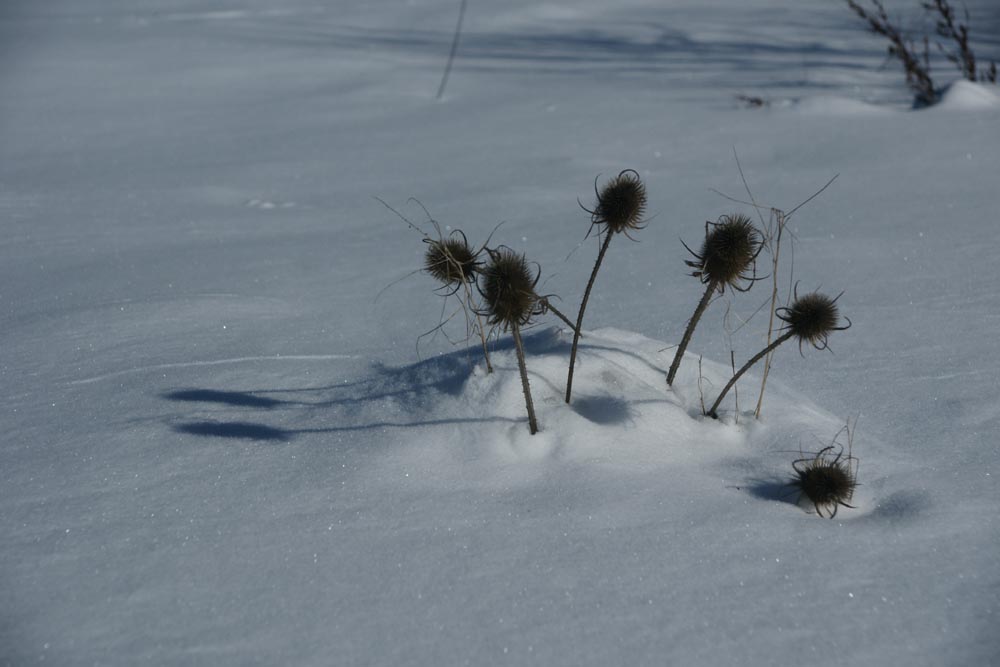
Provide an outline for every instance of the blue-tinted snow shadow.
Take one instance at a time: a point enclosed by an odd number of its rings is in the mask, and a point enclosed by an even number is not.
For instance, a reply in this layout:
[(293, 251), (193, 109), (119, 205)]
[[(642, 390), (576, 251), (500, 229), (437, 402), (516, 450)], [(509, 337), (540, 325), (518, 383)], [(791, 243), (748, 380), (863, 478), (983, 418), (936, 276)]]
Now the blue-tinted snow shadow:
[(378, 430), (389, 428), (413, 428), (470, 423), (486, 423), (495, 422), (518, 423), (524, 420), (496, 416), (484, 418), (464, 418), (417, 420), (406, 422), (397, 422), (383, 421), (331, 427), (294, 429), (278, 428), (259, 423), (243, 422), (196, 421), (174, 424), (170, 427), (177, 433), (214, 438), (280, 442), (288, 442), (301, 435), (310, 434), (338, 433), (355, 431)]
[[(406, 366), (395, 368), (375, 365), (371, 376), (361, 380), (326, 384), (312, 387), (239, 390), (199, 388), (178, 389), (161, 393), (160, 399), (198, 406), (198, 418), (211, 409), (210, 417), (180, 421), (172, 420), (167, 424), (174, 432), (198, 437), (283, 443), (305, 434), (337, 433), (395, 428), (416, 428), (474, 423), (519, 423), (525, 420), (487, 413), (464, 418), (381, 420), (366, 420), (357, 416), (379, 411), (380, 404), (390, 401), (392, 411), (417, 415), (430, 413), (443, 397), (460, 395), (470, 377), (482, 371), (479, 349), (475, 347), (437, 356)], [(247, 419), (247, 409), (261, 410), (273, 415), (295, 411), (295, 421), (317, 415), (325, 422), (336, 421), (337, 425), (312, 428), (295, 428), (281, 427)], [(525, 334), (524, 339), (527, 354), (542, 354), (569, 348), (555, 329), (543, 329)], [(614, 408), (594, 406), (597, 419), (613, 419)], [(230, 420), (218, 417), (218, 407), (241, 410)], [(513, 344), (508, 336), (492, 345), (494, 350), (510, 350)], [(277, 394), (294, 398), (274, 398), (268, 394)]]
[(594, 423), (604, 425), (622, 424), (632, 419), (632, 409), (629, 402), (617, 397), (609, 396), (578, 396), (573, 399), (571, 407), (574, 412)]
[[(378, 420), (365, 420), (362, 415), (383, 412), (382, 403), (393, 412), (414, 415), (431, 414), (443, 398), (460, 396), (472, 375), (484, 372), (479, 347), (472, 347), (430, 358), (402, 367), (373, 366), (372, 374), (366, 378), (306, 387), (279, 387), (245, 390), (210, 388), (189, 388), (166, 391), (159, 395), (163, 400), (191, 405), (193, 418), (180, 421), (173, 419), (166, 423), (176, 433), (212, 438), (280, 443), (290, 441), (301, 435), (313, 433), (336, 433), (394, 428), (412, 428), (469, 423), (519, 423), (524, 420), (489, 413), (489, 406), (484, 406), (482, 412), (469, 418)], [(635, 403), (655, 402), (651, 399), (629, 402), (617, 397), (580, 395), (574, 399), (572, 410), (594, 423), (604, 425), (620, 424), (631, 420)], [(564, 354), (568, 359), (571, 343), (555, 328), (549, 327), (527, 332), (523, 337), (527, 355)], [(287, 424), (318, 416), (326, 423), (333, 421), (336, 425), (313, 428), (291, 428), (266, 423), (249, 417), (248, 410), (259, 410)], [(585, 337), (581, 343), (581, 350), (607, 351), (632, 357), (660, 373), (666, 371), (634, 352), (587, 342)], [(512, 338), (506, 336), (490, 344), (493, 351), (509, 351), (513, 345)], [(552, 386), (551, 391), (561, 393), (565, 388)]]
[(167, 400), (187, 402), (217, 403), (239, 407), (253, 407), (269, 409), (289, 403), (281, 400), (259, 396), (252, 393), (232, 391), (223, 391), (207, 389), (189, 389), (166, 392), (161, 396)]
[(922, 515), (932, 507), (933, 503), (931, 496), (928, 492), (921, 490), (900, 490), (876, 501), (873, 509), (859, 519), (863, 521), (880, 524), (899, 524), (911, 521)]
[[(810, 75), (817, 71), (871, 71), (883, 65), (885, 44), (877, 38), (864, 38), (865, 28), (847, 9), (814, 19), (812, 14), (796, 22), (786, 10), (739, 15), (726, 29), (708, 32), (696, 25), (689, 29), (663, 19), (665, 11), (604, 24), (564, 21), (543, 22), (527, 29), (500, 31), (467, 27), (463, 32), (456, 63), (458, 69), (488, 73), (530, 68), (531, 73), (593, 77), (602, 74), (655, 73), (666, 76), (672, 86), (703, 86), (707, 80), (715, 86), (743, 89), (770, 86), (822, 90), (843, 87), (842, 77)], [(452, 38), (451, 26), (439, 30), (351, 25), (332, 19), (290, 16), (281, 18), (255, 18), (213, 23), (210, 28), (234, 39), (305, 49), (359, 53), (394, 53), (409, 60), (422, 59), (435, 63), (446, 54)], [(738, 23), (743, 17), (770, 29), (746, 30)], [(989, 40), (989, 32), (981, 32), (979, 38)], [(996, 50), (988, 41), (987, 53)], [(844, 34), (858, 39), (843, 39)]]
[(244, 422), (223, 422), (201, 421), (177, 424), (172, 427), (175, 432), (206, 437), (284, 442), (291, 440), (296, 432), (261, 424)]
[(760, 499), (785, 503), (798, 506), (800, 493), (789, 478), (769, 477), (752, 479), (745, 484), (736, 488), (747, 492), (752, 496)]

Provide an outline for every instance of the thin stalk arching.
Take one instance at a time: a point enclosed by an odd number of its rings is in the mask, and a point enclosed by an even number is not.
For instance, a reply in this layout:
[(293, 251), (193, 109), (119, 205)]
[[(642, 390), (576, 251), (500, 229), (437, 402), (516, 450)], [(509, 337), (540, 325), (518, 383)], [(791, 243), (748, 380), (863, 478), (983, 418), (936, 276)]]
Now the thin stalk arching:
[(744, 366), (739, 369), (725, 386), (712, 406), (706, 414), (712, 417), (718, 419), (717, 409), (728, 392), (736, 383), (742, 375), (758, 361), (771, 352), (781, 344), (795, 335), (793, 331), (789, 330), (779, 337), (748, 361)]
[(712, 295), (717, 288), (716, 281), (710, 281), (694, 313), (689, 321), (681, 341), (678, 347), (667, 375), (667, 382), (668, 386), (672, 386), (681, 361), (693, 335), (693, 332), (697, 324), (711, 300)]
[(612, 236), (612, 232), (609, 228), (605, 233), (605, 239), (601, 247), (596, 261), (585, 290), (578, 315), (573, 340), (569, 365), (565, 402), (570, 404), (576, 355), (585, 311), (592, 288), (595, 282), (597, 273), (609, 246)]
[(516, 349), (523, 391), (525, 399), (529, 423), (529, 429), (532, 436), (538, 432), (538, 426), (532, 400), (527, 372), (522, 340), (520, 334), (520, 328), (515, 322), (511, 327)]
[(448, 58), (438, 90), (435, 99), (440, 100), (444, 93), (452, 67), (457, 51), (462, 30), (462, 26), (466, 9), (467, 0), (461, 0), (458, 18)]

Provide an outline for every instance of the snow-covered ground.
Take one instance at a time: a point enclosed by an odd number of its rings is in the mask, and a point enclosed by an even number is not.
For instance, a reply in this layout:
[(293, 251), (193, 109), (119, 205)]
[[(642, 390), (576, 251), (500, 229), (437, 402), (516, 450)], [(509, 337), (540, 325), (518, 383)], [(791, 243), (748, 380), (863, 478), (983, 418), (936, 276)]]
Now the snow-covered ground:
[[(912, 112), (898, 67), (841, 3), (813, 0), (470, 1), (458, 57), (444, 99), (434, 100), (457, 16), (457, 0), (369, 0), (359, 3), (294, 0), (9, 0), (0, 7), (0, 364), (4, 402), (0, 468), (0, 664), (607, 665), (985, 665), (1000, 660), (998, 406), (1000, 97), (995, 87), (958, 84), (938, 107)], [(588, 308), (573, 405), (562, 403), (569, 336), (550, 315), (527, 333), (528, 367), (542, 431), (530, 437), (510, 338), (495, 342), (493, 375), (484, 374), (477, 347), (419, 335), (438, 324), (443, 304), (430, 279), (418, 270), (426, 245), (375, 196), (430, 232), (426, 214), (471, 238), (513, 247), (541, 265), (540, 289), (574, 314), (598, 248), (577, 201), (592, 205), (594, 177), (638, 169), (650, 192), (648, 228), (612, 243)], [(699, 326), (674, 392), (662, 377), (700, 293), (680, 239), (697, 248), (705, 221), (748, 209), (709, 190), (746, 198), (733, 149), (759, 202), (790, 209), (839, 173), (833, 185), (794, 216), (794, 272), (801, 289), (833, 293), (854, 327), (831, 336), (832, 354), (785, 345), (775, 358), (760, 422), (750, 417), (760, 375), (741, 382), (739, 416), (731, 399), (719, 423), (699, 416), (698, 357), (707, 396), (728, 379), (731, 345), (739, 364), (762, 347), (767, 319), (759, 313), (729, 339), (722, 318), (734, 329), (767, 299), (767, 284), (713, 304)], [(792, 459), (823, 446), (857, 416), (853, 453), (861, 460), (855, 508), (821, 520), (788, 493)], [(968, 2), (979, 57), (1000, 57), (1000, 13), (990, 0)], [(738, 94), (766, 97), (770, 106), (751, 110), (735, 100)], [(889, 4), (912, 24), (917, 2)], [(942, 84), (954, 77), (943, 60), (934, 69)]]

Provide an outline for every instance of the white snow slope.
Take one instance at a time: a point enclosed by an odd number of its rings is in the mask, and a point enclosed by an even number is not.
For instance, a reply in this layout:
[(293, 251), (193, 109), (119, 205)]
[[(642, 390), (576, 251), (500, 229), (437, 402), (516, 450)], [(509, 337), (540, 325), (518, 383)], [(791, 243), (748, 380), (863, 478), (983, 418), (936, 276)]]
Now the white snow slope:
[[(841, 2), (756, 0), (470, 1), (457, 60), (444, 99), (434, 100), (460, 4), (454, 0), (283, 0), (9, 0), (0, 7), (0, 362), (3, 396), (0, 475), (0, 665), (166, 665), (985, 665), (999, 661), (998, 399), (1000, 106), (995, 86), (956, 85), (939, 106), (913, 112), (898, 68)], [(476, 346), (419, 335), (439, 323), (443, 300), (420, 272), (378, 291), (422, 265), (421, 238), (374, 196), (430, 231), (425, 212), (478, 243), (507, 244), (541, 265), (540, 290), (574, 313), (598, 248), (587, 232), (594, 180), (636, 168), (650, 191), (648, 227), (612, 243), (589, 305), (574, 404), (562, 403), (568, 336), (549, 315), (526, 335), (529, 371), (542, 430), (530, 437), (509, 336), (494, 343), (496, 374), (485, 376)], [(696, 332), (675, 391), (668, 391), (662, 376), (702, 289), (682, 262), (710, 219), (751, 210), (709, 190), (745, 199), (734, 148), (757, 201), (790, 209), (839, 173), (833, 185), (792, 218), (799, 290), (845, 291), (838, 304), (854, 326), (830, 337), (834, 354), (780, 347), (759, 422), (750, 417), (760, 375), (741, 381), (739, 415), (731, 398), (718, 422), (699, 416), (698, 359), (709, 399), (728, 375), (731, 343), (738, 364), (762, 347), (767, 320), (760, 312), (729, 339), (723, 317), (733, 330), (767, 299), (768, 282), (713, 304)], [(860, 417), (852, 451), (861, 460), (855, 506), (827, 521), (789, 497), (790, 461), (831, 441), (847, 418)], [(1000, 56), (1000, 13), (990, 0), (969, 3), (979, 57)], [(762, 95), (771, 105), (751, 110), (734, 101), (737, 94)], [(917, 2), (889, 5), (913, 26)], [(955, 75), (939, 58), (933, 71), (944, 85)], [(444, 333), (461, 339), (464, 326), (454, 319)]]

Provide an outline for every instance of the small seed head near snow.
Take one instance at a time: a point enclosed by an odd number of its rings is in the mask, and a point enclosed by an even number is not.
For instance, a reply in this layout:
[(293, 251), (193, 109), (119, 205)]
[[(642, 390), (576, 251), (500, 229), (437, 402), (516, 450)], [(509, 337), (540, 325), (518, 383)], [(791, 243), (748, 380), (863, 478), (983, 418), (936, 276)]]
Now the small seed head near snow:
[(820, 516), (826, 511), (831, 519), (836, 515), (838, 507), (842, 506), (851, 508), (850, 502), (857, 485), (855, 472), (851, 464), (858, 460), (851, 456), (844, 457), (842, 451), (836, 455), (832, 455), (833, 447), (826, 447), (810, 459), (801, 459), (792, 463), (797, 477), (791, 482), (813, 505)]
[(850, 327), (850, 319), (845, 327), (838, 326), (839, 314), (836, 300), (818, 292), (814, 292), (795, 299), (790, 307), (781, 309), (777, 312), (777, 316), (786, 323), (785, 329), (790, 331), (799, 339), (800, 343), (807, 343), (818, 349), (825, 349), (828, 345), (828, 335), (834, 331), (843, 330)]
[(505, 330), (527, 324), (538, 308), (538, 298), (534, 289), (538, 279), (537, 275), (533, 276), (528, 263), (523, 256), (506, 247), (490, 251), (491, 259), (482, 272), (482, 294), (488, 310), (488, 320), (491, 325), (499, 325)]
[(722, 291), (727, 285), (737, 289), (740, 280), (752, 280), (753, 276), (746, 273), (752, 269), (761, 248), (761, 236), (747, 216), (739, 214), (721, 216), (718, 223), (711, 223), (702, 245), (700, 253), (693, 253), (696, 259), (685, 262), (695, 270), (692, 275), (699, 278), (703, 283), (715, 283)]
[(476, 256), (466, 241), (464, 237), (453, 236), (442, 240), (427, 240), (428, 248), (425, 254), (425, 270), (434, 278), (446, 286), (458, 285), (464, 281), (472, 281), (480, 266)]
[(644, 226), (642, 218), (647, 202), (646, 188), (635, 170), (624, 170), (608, 182), (597, 195), (597, 203), (591, 213), (593, 224), (605, 225), (610, 233), (618, 233), (640, 229)]

